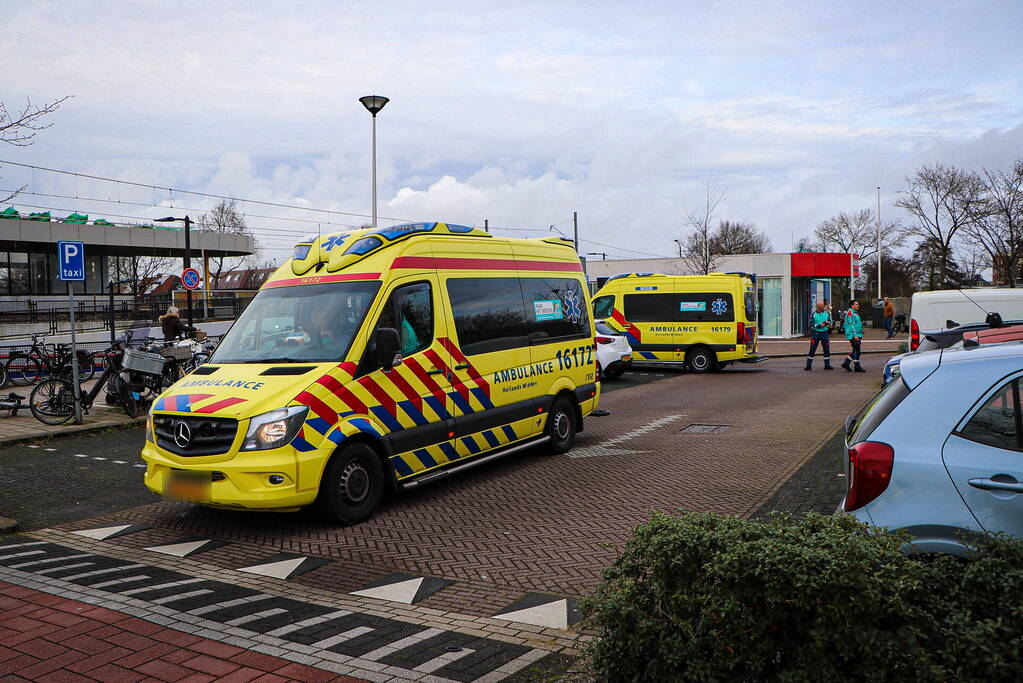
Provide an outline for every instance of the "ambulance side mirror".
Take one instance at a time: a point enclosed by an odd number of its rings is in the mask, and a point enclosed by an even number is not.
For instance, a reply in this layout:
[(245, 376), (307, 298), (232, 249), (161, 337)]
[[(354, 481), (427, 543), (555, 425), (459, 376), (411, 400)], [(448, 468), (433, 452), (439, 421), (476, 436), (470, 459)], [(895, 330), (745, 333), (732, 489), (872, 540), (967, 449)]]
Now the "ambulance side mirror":
[(373, 341), (374, 347), (374, 357), (378, 366), (389, 370), (402, 362), (402, 357), (400, 351), (400, 336), (398, 331), (393, 328), (378, 328), (375, 332)]

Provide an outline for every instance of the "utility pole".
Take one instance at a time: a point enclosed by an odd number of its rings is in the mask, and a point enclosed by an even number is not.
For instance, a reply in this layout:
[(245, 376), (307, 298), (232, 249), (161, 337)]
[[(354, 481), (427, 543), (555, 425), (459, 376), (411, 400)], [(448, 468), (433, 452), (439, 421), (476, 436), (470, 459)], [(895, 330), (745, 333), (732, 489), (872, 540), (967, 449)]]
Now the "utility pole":
[(484, 228), (485, 232), (489, 233), (489, 221), (490, 220), (486, 219), (484, 221)]
[(578, 224), (577, 216), (577, 212), (573, 211), (574, 240), (575, 248), (578, 254), (579, 252)]
[(881, 244), (880, 211), (880, 188), (878, 185), (877, 190), (877, 216), (876, 225), (877, 247), (877, 274), (878, 296), (879, 302), (882, 298), (881, 275)]

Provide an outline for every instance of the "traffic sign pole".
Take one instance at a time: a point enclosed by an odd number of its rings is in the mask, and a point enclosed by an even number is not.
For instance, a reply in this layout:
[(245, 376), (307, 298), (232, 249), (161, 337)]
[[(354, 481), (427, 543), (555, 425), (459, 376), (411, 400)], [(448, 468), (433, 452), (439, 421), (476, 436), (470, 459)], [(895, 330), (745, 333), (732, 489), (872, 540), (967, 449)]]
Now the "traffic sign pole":
[(72, 383), (74, 398), (74, 419), (77, 424), (82, 424), (81, 387), (77, 354), (75, 309), (75, 303), (73, 289), (73, 282), (85, 280), (85, 263), (84, 244), (80, 242), (60, 241), (58, 245), (59, 279), (66, 282), (69, 301), (69, 319), (71, 342)]
[(74, 420), (76, 424), (82, 424), (83, 421), (81, 399), (81, 392), (79, 368), (77, 354), (76, 337), (75, 304), (72, 281), (67, 281), (67, 286), (69, 301), (69, 318), (71, 338), (72, 380), (74, 395)]

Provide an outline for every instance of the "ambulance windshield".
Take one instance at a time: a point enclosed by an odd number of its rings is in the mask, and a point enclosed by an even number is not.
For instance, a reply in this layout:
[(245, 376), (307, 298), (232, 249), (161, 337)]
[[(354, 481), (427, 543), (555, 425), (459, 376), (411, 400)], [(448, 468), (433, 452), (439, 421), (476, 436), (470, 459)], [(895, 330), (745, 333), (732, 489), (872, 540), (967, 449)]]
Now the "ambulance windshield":
[(379, 281), (361, 281), (271, 288), (260, 290), (226, 335), (211, 358), (209, 363), (276, 363), (299, 362), (335, 362), (343, 359), (366, 314), (380, 286)]

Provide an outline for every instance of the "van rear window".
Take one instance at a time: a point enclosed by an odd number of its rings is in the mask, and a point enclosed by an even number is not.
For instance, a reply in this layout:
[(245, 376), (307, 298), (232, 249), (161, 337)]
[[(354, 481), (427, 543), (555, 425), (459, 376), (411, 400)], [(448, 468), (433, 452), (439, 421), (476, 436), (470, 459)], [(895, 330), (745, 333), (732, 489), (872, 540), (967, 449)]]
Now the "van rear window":
[(847, 439), (850, 446), (868, 439), (873, 432), (896, 407), (909, 395), (911, 390), (902, 378), (887, 384), (859, 415)]

